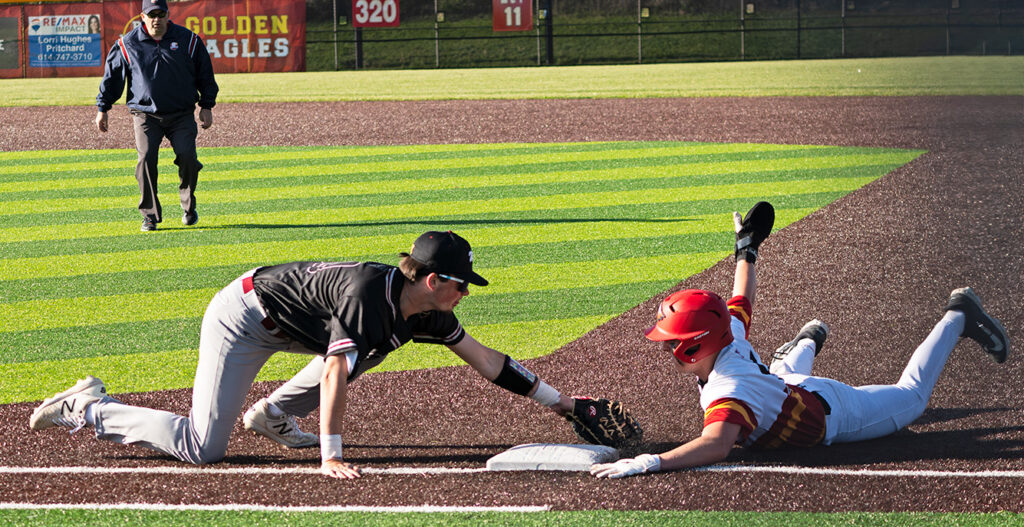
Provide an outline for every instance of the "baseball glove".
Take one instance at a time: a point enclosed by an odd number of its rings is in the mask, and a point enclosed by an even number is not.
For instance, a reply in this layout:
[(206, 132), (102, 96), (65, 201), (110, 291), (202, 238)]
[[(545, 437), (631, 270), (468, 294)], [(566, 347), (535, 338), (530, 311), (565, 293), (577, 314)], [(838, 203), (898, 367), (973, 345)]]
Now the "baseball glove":
[(619, 449), (633, 447), (642, 442), (643, 431), (631, 414), (624, 407), (621, 402), (604, 399), (594, 399), (583, 397), (574, 397), (575, 402), (573, 411), (565, 415), (566, 419), (572, 424), (574, 432), (587, 443), (609, 446)]
[(774, 208), (770, 203), (761, 201), (755, 204), (740, 221), (739, 213), (734, 213), (734, 219), (736, 226), (736, 245), (735, 256), (737, 261), (744, 260), (755, 264), (760, 244), (768, 237), (774, 224), (775, 214)]

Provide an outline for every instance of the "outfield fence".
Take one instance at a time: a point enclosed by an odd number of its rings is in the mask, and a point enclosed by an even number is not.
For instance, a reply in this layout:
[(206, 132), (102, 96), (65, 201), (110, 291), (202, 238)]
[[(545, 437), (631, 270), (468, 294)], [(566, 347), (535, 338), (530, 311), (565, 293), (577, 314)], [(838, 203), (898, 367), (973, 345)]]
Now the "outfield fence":
[(641, 63), (697, 61), (793, 59), (943, 55), (1024, 55), (1024, 3), (1008, 0), (532, 0), (532, 28), (521, 31), (495, 31), (492, 25), (492, 3), (460, 0), (407, 1), (401, 5), (399, 26), (383, 28), (352, 28), (352, 0), (307, 0), (307, 67), (311, 70), (337, 70), (367, 68), (427, 68)]

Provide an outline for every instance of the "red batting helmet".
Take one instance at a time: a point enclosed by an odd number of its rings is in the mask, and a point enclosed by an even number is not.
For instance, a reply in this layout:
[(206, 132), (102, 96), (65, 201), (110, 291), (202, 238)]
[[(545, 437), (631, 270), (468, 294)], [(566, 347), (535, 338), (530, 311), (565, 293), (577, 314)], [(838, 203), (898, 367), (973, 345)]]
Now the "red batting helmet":
[(644, 332), (646, 336), (651, 341), (681, 341), (673, 350), (674, 356), (683, 363), (695, 363), (722, 349), (733, 341), (730, 325), (730, 315), (725, 301), (715, 293), (703, 290), (684, 290), (672, 294), (661, 303), (658, 310), (656, 324)]

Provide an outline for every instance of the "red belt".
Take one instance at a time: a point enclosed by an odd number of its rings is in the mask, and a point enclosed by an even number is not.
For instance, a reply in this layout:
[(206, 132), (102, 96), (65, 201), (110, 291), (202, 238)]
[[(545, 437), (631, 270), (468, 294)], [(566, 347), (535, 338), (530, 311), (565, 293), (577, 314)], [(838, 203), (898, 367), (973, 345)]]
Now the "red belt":
[[(266, 329), (274, 334), (274, 336), (284, 336), (284, 331), (278, 331), (278, 326), (268, 315), (260, 322)], [(243, 278), (242, 283), (243, 294), (247, 294), (253, 291), (253, 276), (248, 276)]]

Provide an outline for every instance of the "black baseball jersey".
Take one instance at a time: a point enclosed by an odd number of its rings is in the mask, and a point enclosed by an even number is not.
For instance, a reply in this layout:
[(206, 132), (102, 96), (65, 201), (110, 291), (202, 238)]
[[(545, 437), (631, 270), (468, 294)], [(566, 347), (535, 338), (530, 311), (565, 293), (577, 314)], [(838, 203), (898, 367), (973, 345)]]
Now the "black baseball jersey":
[(400, 312), (400, 296), (406, 280), (397, 267), (373, 262), (296, 262), (257, 269), (253, 279), (254, 289), (269, 317), (289, 335), (314, 352), (329, 356), (355, 351), (359, 355), (349, 381), (380, 363), (388, 354), (409, 341), (454, 345), (463, 339), (465, 332), (453, 313), (431, 311), (403, 319)]

